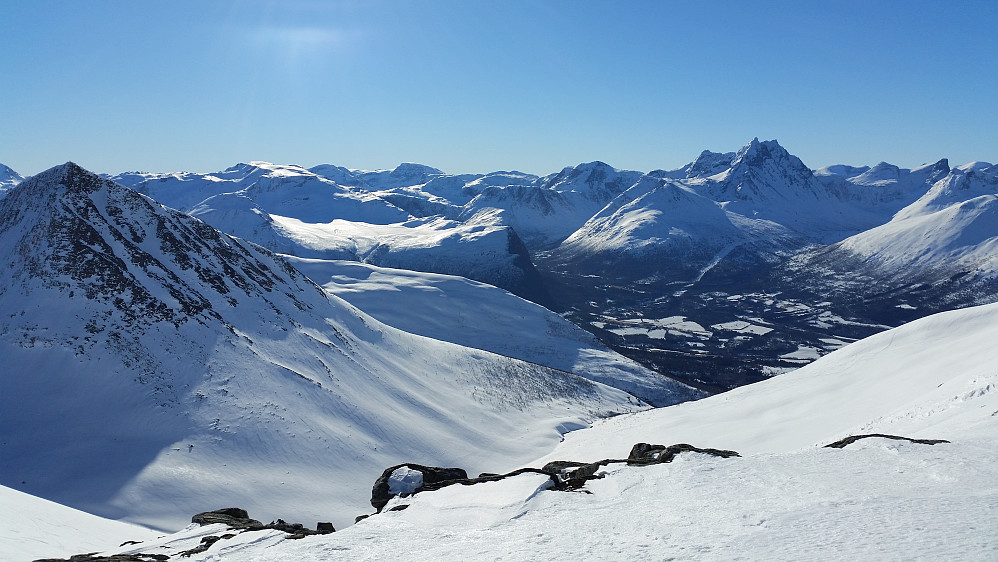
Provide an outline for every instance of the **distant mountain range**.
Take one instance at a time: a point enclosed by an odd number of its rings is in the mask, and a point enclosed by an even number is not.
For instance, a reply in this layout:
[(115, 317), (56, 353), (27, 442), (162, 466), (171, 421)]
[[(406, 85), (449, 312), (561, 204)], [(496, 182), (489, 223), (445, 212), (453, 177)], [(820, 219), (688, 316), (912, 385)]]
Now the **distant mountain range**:
[[(109, 178), (224, 231), (282, 254), (311, 259), (346, 260), (395, 269), (457, 275), (497, 286), (556, 311), (621, 352), (658, 371), (708, 391), (723, 390), (791, 368), (856, 339), (930, 313), (993, 300), (996, 293), (994, 251), (998, 228), (992, 219), (998, 168), (979, 162), (951, 168), (945, 159), (910, 170), (883, 163), (870, 167), (838, 165), (812, 170), (776, 142), (753, 140), (739, 150), (725, 153), (703, 151), (692, 163), (674, 170), (622, 171), (600, 162), (583, 164), (543, 177), (515, 172), (451, 175), (421, 164), (402, 164), (392, 171), (359, 171), (333, 165), (306, 168), (255, 162), (214, 173), (124, 173)], [(6, 167), (0, 173), (0, 186), (6, 190), (24, 179)]]
[(722, 153), (704, 151), (691, 163), (675, 170), (623, 171), (600, 162), (581, 164), (544, 177), (516, 172), (449, 175), (427, 165), (403, 164), (393, 170), (370, 172), (326, 164), (310, 168), (254, 162), (214, 173), (124, 173), (109, 178), (224, 231), (282, 254), (310, 259), (347, 260), (381, 267), (460, 276), (497, 286), (562, 314), (618, 351), (659, 372), (713, 393), (796, 367), (846, 343), (933, 312), (992, 301), (998, 293), (994, 260), (998, 221), (993, 220), (998, 167), (981, 161), (952, 168), (945, 159), (910, 170), (884, 163), (871, 167), (839, 165), (813, 170), (774, 141), (753, 140), (739, 150)]

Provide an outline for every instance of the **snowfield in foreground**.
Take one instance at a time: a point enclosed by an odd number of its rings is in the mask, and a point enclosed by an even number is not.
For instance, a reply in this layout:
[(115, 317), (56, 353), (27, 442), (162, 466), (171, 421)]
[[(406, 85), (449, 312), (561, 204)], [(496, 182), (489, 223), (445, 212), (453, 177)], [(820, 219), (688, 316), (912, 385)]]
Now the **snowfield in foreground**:
[(9, 488), (0, 486), (0, 540), (0, 560), (14, 562), (36, 558), (40, 556), (68, 556), (79, 553), (95, 551), (128, 541), (150, 540), (163, 534), (137, 525), (105, 519)]
[[(403, 556), (411, 560), (502, 559), (524, 560), (627, 559), (868, 559), (887, 560), (928, 559), (995, 560), (998, 552), (998, 384), (998, 304), (938, 314), (850, 345), (798, 371), (696, 402), (612, 418), (571, 434), (549, 455), (532, 464), (538, 466), (551, 459), (588, 461), (624, 457), (635, 442), (678, 443), (737, 450), (743, 457), (721, 458), (683, 452), (671, 463), (641, 467), (611, 464), (603, 469), (604, 478), (587, 482), (583, 493), (552, 491), (545, 476), (528, 474), (493, 483), (451, 487), (392, 500), (384, 512), (334, 534), (291, 541), (277, 531), (247, 532), (219, 542), (189, 560), (364, 560)], [(201, 537), (221, 530), (192, 527), (178, 534), (111, 551), (173, 554), (197, 545)], [(887, 432), (913, 438), (948, 439), (951, 443), (928, 445), (881, 438), (862, 439), (840, 450), (820, 447), (847, 435)], [(404, 504), (405, 511), (387, 511)]]

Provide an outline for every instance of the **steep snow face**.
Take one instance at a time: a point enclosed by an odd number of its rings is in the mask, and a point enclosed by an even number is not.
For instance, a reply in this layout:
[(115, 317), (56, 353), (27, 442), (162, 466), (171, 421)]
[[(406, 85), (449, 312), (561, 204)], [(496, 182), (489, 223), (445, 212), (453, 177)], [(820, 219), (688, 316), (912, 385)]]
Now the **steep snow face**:
[(169, 528), (181, 527), (193, 513), (228, 505), (245, 506), (261, 518), (290, 517), (305, 521), (330, 520), (343, 527), (366, 509), (371, 483), (384, 467), (406, 461), (480, 469), (519, 464), (559, 440), (559, 428), (575, 427), (601, 415), (645, 407), (630, 395), (567, 373), (402, 332), (381, 323), (321, 289), (285, 261), (256, 246), (221, 233), (194, 218), (163, 207), (129, 189), (100, 178), (70, 163), (26, 180), (0, 202), (0, 354), (6, 366), (0, 374), (0, 483), (94, 513)]
[[(600, 255), (597, 259), (610, 267), (614, 256), (632, 256), (638, 259), (646, 258), (652, 251), (667, 252), (684, 258), (695, 252), (705, 259), (737, 237), (737, 231), (719, 205), (676, 183), (664, 181), (647, 176), (624, 195), (605, 208), (571, 236), (559, 247), (558, 253), (568, 259), (581, 255)], [(711, 232), (711, 237), (703, 237), (707, 230)]]
[(896, 220), (849, 238), (837, 245), (837, 249), (863, 257), (868, 263), (887, 272), (911, 275), (938, 268), (944, 268), (942, 275), (949, 276), (960, 270), (973, 271), (975, 275), (998, 275), (998, 193), (978, 196), (962, 202), (952, 204), (937, 211), (916, 214)]
[(493, 186), (484, 189), (468, 203), (463, 208), (459, 219), (467, 223), (485, 225), (509, 225), (522, 234), (529, 248), (542, 248), (568, 235), (591, 215), (594, 210), (592, 204), (575, 205), (583, 199), (551, 190), (546, 190), (533, 186), (510, 185), (501, 187)]
[(656, 406), (662, 406), (702, 397), (702, 393), (645, 368), (604, 346), (592, 335), (545, 308), (494, 287), (459, 277), (379, 267), (355, 262), (307, 259), (284, 256), (298, 269), (329, 291), (385, 323), (408, 332), (520, 359), (571, 373), (624, 390)]
[(23, 177), (13, 170), (5, 165), (0, 164), (0, 199), (5, 195), (6, 191), (14, 187), (23, 181)]
[(605, 204), (634, 184), (642, 174), (635, 171), (620, 171), (602, 162), (596, 161), (572, 167), (566, 167), (559, 173), (543, 178), (540, 183), (541, 188), (561, 192), (578, 193), (598, 204)]

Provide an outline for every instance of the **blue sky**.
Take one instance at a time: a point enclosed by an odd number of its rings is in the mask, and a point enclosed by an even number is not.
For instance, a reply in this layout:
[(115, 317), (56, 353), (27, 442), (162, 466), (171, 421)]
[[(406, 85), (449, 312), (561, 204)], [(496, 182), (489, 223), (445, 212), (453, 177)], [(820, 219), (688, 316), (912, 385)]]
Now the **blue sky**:
[(366, 169), (390, 168), (404, 161), (425, 162), (452, 174), (515, 169), (542, 175), (597, 158), (621, 169), (679, 168), (704, 150), (734, 151), (754, 137), (777, 140), (813, 168), (838, 163), (869, 165), (885, 160), (907, 168), (949, 156), (953, 165), (974, 160), (998, 161), (998, 1), (743, 2), (737, 1), (380, 1), (232, 0), (147, 2), (0, 0), (0, 77), (0, 161), (27, 176), (70, 159), (95, 171), (216, 171), (241, 161), (260, 160), (309, 166), (326, 163)]

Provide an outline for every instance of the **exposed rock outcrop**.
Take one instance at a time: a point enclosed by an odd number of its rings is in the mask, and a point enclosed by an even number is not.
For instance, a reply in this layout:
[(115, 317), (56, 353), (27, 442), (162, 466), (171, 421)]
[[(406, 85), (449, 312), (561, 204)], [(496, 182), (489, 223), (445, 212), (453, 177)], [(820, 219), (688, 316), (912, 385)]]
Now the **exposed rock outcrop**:
[(458, 480), (468, 480), (468, 475), (464, 469), (452, 468), (433, 467), (412, 463), (404, 463), (386, 469), (376, 481), (372, 490), (371, 504), (379, 513), (391, 498), (397, 495), (407, 496), (428, 489), (434, 489), (427, 486)]
[(861, 439), (878, 437), (895, 440), (903, 440), (918, 444), (934, 445), (941, 443), (950, 443), (950, 441), (941, 439), (918, 439), (886, 434), (875, 433), (873, 434), (865, 434), (850, 436), (824, 446), (826, 448), (838, 448), (840, 449)]
[[(457, 484), (464, 485), (498, 481), (525, 473), (534, 473), (546, 475), (552, 480), (551, 489), (564, 491), (579, 489), (589, 480), (603, 477), (598, 472), (601, 467), (616, 463), (640, 466), (671, 462), (680, 452), (694, 452), (726, 458), (741, 456), (735, 451), (696, 447), (688, 444), (677, 444), (668, 446), (639, 443), (634, 445), (627, 459), (607, 459), (590, 463), (571, 461), (551, 461), (539, 469), (526, 467), (505, 474), (483, 473), (478, 478), (468, 478), (464, 469), (431, 467), (410, 463), (393, 466), (385, 470), (375, 483), (372, 492), (371, 502), (379, 514), (392, 497), (405, 497), (424, 491), (430, 491)], [(402, 510), (404, 506), (396, 506), (390, 510)], [(369, 516), (361, 515), (355, 521), (359, 521)]]

